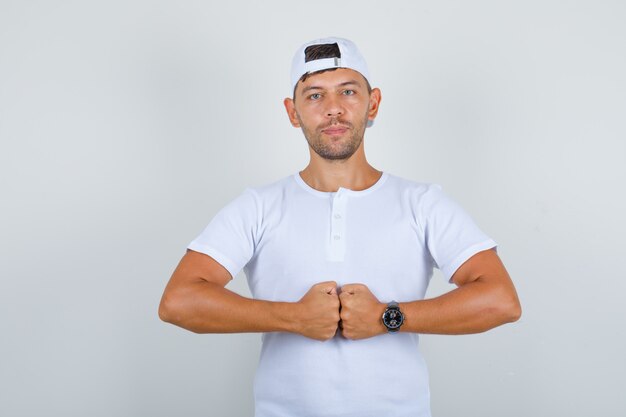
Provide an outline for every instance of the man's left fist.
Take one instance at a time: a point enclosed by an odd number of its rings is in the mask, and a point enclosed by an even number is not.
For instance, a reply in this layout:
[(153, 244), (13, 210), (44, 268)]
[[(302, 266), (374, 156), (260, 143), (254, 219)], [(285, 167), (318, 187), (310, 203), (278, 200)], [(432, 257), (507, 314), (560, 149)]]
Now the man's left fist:
[(386, 329), (382, 322), (381, 318), (387, 306), (380, 302), (369, 289), (365, 284), (348, 284), (341, 287), (339, 298), (341, 303), (340, 318), (340, 326), (343, 336), (349, 339), (363, 339), (386, 333)]

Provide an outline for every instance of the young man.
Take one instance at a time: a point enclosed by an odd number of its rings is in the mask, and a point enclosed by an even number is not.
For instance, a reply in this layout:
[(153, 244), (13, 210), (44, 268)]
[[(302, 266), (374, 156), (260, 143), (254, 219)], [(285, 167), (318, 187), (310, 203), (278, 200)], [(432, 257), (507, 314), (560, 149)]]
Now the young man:
[[(159, 312), (161, 319), (198, 333), (263, 332), (263, 347), (254, 385), (256, 417), (300, 416), (342, 416), (363, 417), (390, 414), (400, 417), (430, 417), (428, 375), (418, 348), (418, 333), (459, 334), (481, 332), (518, 319), (521, 311), (516, 291), (495, 250), (496, 244), (475, 225), (469, 216), (436, 185), (413, 182), (373, 168), (365, 158), (363, 137), (367, 125), (375, 121), (382, 93), (370, 87), (366, 63), (353, 43), (337, 37), (310, 41), (298, 50), (292, 64), (293, 97), (283, 101), (292, 126), (301, 128), (309, 145), (310, 162), (304, 170), (267, 186), (249, 189), (221, 210), (188, 248), (165, 290)], [(437, 298), (423, 300), (434, 266), (459, 287)], [(244, 268), (254, 299), (245, 298), (226, 289), (225, 285)]]

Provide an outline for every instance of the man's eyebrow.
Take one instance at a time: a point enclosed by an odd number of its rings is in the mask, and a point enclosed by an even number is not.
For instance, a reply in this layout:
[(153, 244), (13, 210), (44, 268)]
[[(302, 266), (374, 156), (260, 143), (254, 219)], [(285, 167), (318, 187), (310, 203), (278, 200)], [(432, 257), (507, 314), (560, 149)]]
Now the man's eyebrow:
[(312, 86), (305, 87), (301, 92), (303, 94), (307, 92), (307, 91), (314, 90), (319, 90), (324, 89), (321, 87), (312, 85)]
[[(361, 86), (361, 82), (360, 84), (357, 80), (348, 80), (337, 85), (337, 87), (343, 87), (351, 85)], [(311, 85), (311, 86), (304, 87), (302, 91), (300, 92), (303, 94), (311, 90), (323, 90), (324, 88), (320, 86)]]
[(357, 80), (350, 80), (339, 84), (338, 86), (341, 87), (349, 85), (352, 85), (361, 86), (361, 82), (360, 84)]

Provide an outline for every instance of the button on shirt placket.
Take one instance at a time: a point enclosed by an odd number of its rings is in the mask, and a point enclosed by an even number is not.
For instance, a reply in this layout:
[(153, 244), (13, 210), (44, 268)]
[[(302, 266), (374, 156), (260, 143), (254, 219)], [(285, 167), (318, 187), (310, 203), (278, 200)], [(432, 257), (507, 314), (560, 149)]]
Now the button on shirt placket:
[(328, 260), (338, 262), (344, 261), (346, 245), (346, 226), (345, 222), (347, 201), (348, 197), (345, 189), (341, 188), (332, 196), (332, 203), (330, 225), (331, 223), (330, 232), (329, 255)]

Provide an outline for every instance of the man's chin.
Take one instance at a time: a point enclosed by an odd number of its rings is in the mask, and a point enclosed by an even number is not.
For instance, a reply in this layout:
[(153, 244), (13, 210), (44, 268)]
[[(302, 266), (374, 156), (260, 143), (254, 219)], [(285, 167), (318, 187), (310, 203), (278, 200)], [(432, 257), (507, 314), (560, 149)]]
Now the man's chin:
[(320, 155), (322, 158), (328, 161), (344, 161), (349, 159), (352, 155)]
[(337, 161), (346, 160), (353, 156), (356, 151), (356, 149), (352, 150), (346, 150), (334, 152), (329, 152), (319, 151), (315, 150), (316, 154), (322, 158), (331, 161)]
[[(349, 131), (341, 135), (329, 135), (322, 133), (318, 136), (314, 142), (309, 142), (309, 147), (320, 157), (326, 160), (335, 161), (347, 160), (355, 154), (362, 142), (360, 140), (358, 144), (352, 143), (352, 136), (350, 136)], [(311, 143), (314, 143), (318, 146), (311, 146)]]

